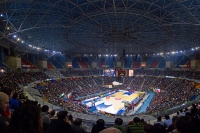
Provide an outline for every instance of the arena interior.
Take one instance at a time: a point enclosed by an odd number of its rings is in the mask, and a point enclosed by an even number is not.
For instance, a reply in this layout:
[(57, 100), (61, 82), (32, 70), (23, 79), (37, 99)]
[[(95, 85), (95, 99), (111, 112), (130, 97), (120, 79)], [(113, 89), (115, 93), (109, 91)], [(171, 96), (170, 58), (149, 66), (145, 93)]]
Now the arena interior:
[(0, 0), (0, 133), (200, 133), (200, 128), (200, 15), (200, 0)]

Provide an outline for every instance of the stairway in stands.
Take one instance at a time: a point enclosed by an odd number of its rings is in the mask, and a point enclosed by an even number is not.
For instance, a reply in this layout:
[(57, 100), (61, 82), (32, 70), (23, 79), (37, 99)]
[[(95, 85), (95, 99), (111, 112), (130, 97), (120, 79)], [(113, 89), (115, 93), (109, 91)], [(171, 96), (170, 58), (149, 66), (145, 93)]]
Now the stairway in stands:
[(137, 111), (136, 114), (140, 113), (145, 112), (150, 103), (153, 98), (155, 94), (154, 92), (149, 92), (149, 94), (148, 92), (149, 96), (143, 104)]

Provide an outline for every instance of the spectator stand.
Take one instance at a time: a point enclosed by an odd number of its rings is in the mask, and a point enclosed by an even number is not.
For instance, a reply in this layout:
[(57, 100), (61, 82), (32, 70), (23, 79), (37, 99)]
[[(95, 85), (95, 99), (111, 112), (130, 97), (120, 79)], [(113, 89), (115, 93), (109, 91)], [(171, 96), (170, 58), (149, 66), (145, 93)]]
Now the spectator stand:
[(189, 101), (181, 105), (173, 107), (169, 109), (158, 112), (157, 112), (154, 114), (153, 115), (154, 117), (163, 116), (166, 114), (172, 114), (177, 112), (181, 110), (181, 109), (184, 110), (184, 109), (192, 106), (192, 104), (198, 103), (200, 100), (200, 95), (198, 96), (194, 99), (195, 100)]
[(29, 84), (25, 87), (24, 86), (24, 91), (27, 95), (27, 92), (31, 97), (31, 99), (33, 99), (39, 103), (39, 104), (43, 105), (47, 105), (52, 109), (57, 110), (55, 111), (64, 110), (62, 109), (61, 108), (50, 103), (49, 103), (43, 99), (43, 97), (39, 91), (33, 88), (35, 84), (39, 83), (39, 81), (37, 81)]
[[(106, 123), (113, 122), (112, 119), (113, 117), (113, 120), (116, 116), (111, 116), (111, 117), (99, 115), (100, 114), (90, 114), (78, 113), (73, 111), (73, 112), (70, 113), (75, 117), (88, 118), (84, 121), (88, 120), (91, 125), (94, 122), (99, 118), (105, 118)], [(200, 100), (199, 96), (197, 96), (194, 100), (185, 104), (186, 105), (177, 106), (175, 106), (179, 108), (172, 107), (171, 106), (169, 110), (165, 109), (167, 111), (161, 112), (162, 111), (157, 111), (153, 113), (154, 116), (158, 115), (162, 115), (162, 116), (167, 113), (167, 114), (171, 114), (183, 108), (188, 107), (193, 103), (195, 103)], [(54, 106), (51, 104), (46, 102), (42, 99), (40, 93), (38, 92), (37, 94), (34, 90), (32, 93), (32, 91), (28, 94), (32, 95), (33, 99), (37, 100), (40, 104), (45, 104), (49, 105), (52, 109), (56, 109), (57, 110), (61, 109), (60, 107)], [(182, 74), (176, 71), (172, 72), (174, 73), (163, 71), (158, 71), (157, 74), (160, 72), (161, 74), (172, 75), (182, 76)], [(152, 75), (148, 77), (157, 77), (153, 74), (155, 74), (155, 71), (147, 71), (142, 73), (147, 73)], [(146, 121), (155, 120), (155, 117), (154, 117), (150, 115), (146, 115), (144, 116), (148, 116)], [(128, 122), (130, 117), (122, 116), (117, 116), (118, 117), (122, 117), (125, 122)], [(199, 81), (197, 80), (193, 80), (186, 78), (181, 77), (181, 78), (174, 77), (174, 78), (191, 81)], [(191, 77), (191, 72), (185, 72), (185, 74), (189, 77)], [(165, 76), (156, 76), (164, 79), (164, 77), (166, 78), (166, 76)], [(142, 117), (145, 115), (139, 114), (141, 118)], [(27, 88), (27, 89), (31, 89), (29, 85)], [(155, 83), (157, 81), (156, 79)], [(85, 116), (86, 115), (88, 116)]]
[[(83, 121), (83, 125), (87, 127), (87, 131), (91, 131), (92, 124), (93, 125), (94, 125), (98, 119), (104, 119), (106, 123), (104, 124), (108, 126), (116, 124), (114, 122), (116, 118), (122, 118), (124, 122), (124, 124), (128, 124), (129, 121), (132, 121), (135, 116), (112, 116), (112, 117), (100, 115), (98, 114), (87, 114), (75, 112), (67, 111), (75, 118), (81, 118)], [(36, 83), (37, 85), (38, 81), (31, 83), (24, 87), (24, 92), (29, 95), (31, 99), (33, 99), (39, 103), (39, 104), (43, 105), (47, 105), (52, 109), (57, 110), (55, 111), (63, 110), (63, 109), (59, 107), (47, 102), (43, 99), (42, 100), (42, 96), (39, 91), (31, 87), (33, 87)], [(145, 119), (145, 121), (149, 121), (150, 122), (151, 120), (155, 120), (156, 118), (150, 115), (136, 115), (139, 117)]]
[(59, 72), (61, 71), (46, 71), (43, 73), (47, 74), (50, 78), (62, 78), (64, 76)]

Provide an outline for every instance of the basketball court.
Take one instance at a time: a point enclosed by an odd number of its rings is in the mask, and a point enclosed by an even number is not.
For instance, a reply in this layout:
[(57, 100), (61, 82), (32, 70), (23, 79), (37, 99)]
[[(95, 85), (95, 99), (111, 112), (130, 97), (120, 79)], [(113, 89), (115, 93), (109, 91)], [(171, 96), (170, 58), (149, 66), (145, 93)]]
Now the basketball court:
[(99, 111), (112, 114), (118, 114), (119, 112), (123, 112), (125, 110), (124, 106), (126, 102), (133, 103), (138, 100), (140, 95), (145, 93), (143, 92), (137, 92), (131, 93), (127, 91), (121, 90), (119, 92), (115, 92), (114, 94), (109, 95), (105, 97), (96, 97), (95, 99), (95, 103), (94, 100), (92, 98), (88, 100), (84, 100), (83, 103), (84, 104), (90, 107), (95, 106), (97, 110), (98, 111)]

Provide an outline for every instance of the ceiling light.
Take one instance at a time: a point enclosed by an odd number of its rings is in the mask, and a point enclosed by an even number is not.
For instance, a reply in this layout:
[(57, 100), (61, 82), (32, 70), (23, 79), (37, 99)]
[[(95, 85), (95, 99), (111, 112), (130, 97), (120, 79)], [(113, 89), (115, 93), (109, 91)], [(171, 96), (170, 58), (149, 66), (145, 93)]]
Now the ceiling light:
[(17, 41), (20, 41), (20, 38), (18, 38)]
[(21, 43), (24, 43), (24, 41), (21, 41)]
[(12, 37), (16, 38), (18, 36), (15, 35)]
[(7, 30), (11, 29), (9, 28), (11, 27), (7, 27)]
[(32, 45), (29, 45), (29, 47), (32, 47)]
[(194, 48), (190, 49), (193, 50), (194, 50)]
[(0, 15), (2, 18), (3, 16), (3, 14)]

